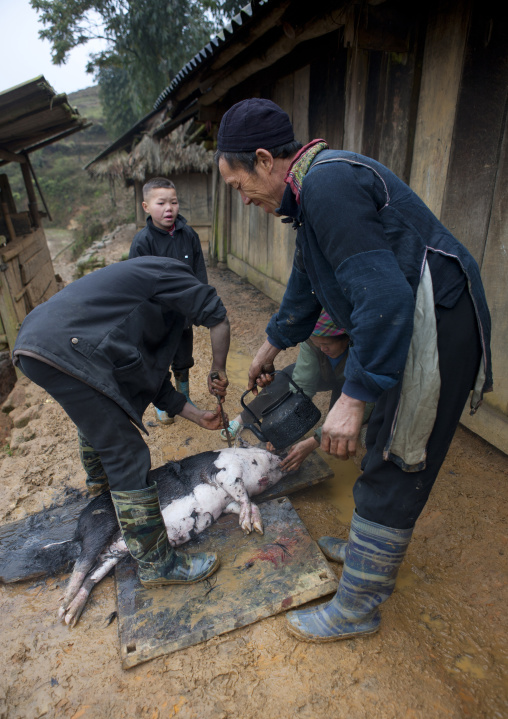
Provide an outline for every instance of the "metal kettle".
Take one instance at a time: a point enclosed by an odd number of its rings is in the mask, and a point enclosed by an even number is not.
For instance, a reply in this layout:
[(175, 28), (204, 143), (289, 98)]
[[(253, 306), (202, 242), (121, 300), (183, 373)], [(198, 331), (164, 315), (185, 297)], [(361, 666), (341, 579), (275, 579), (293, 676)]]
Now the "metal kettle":
[(254, 418), (254, 423), (244, 424), (246, 428), (252, 431), (261, 442), (270, 442), (277, 451), (284, 449), (298, 440), (320, 420), (321, 413), (311, 400), (286, 372), (276, 369), (275, 373), (284, 374), (297, 390), (296, 392), (289, 390), (261, 412), (261, 416), (257, 417), (245, 402), (244, 398), (251, 390), (244, 392), (241, 398), (242, 407)]

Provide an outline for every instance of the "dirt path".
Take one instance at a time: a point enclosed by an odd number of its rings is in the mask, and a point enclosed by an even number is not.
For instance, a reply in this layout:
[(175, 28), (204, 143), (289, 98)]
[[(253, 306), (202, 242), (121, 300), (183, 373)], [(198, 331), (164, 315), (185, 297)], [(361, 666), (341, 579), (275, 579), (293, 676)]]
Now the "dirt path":
[[(56, 621), (56, 610), (64, 578), (0, 587), (3, 671), (0, 680), (0, 719), (51, 717), (88, 718), (195, 719), (336, 719), (412, 719), (473, 718), (504, 719), (508, 716), (507, 657), (507, 536), (508, 459), (462, 427), (457, 433), (427, 507), (419, 521), (392, 598), (384, 605), (382, 629), (372, 637), (322, 645), (303, 644), (285, 632), (283, 614), (127, 671), (121, 669), (116, 622), (106, 621), (116, 607), (112, 577), (98, 585), (76, 629), (70, 630)], [(44, 392), (24, 379), (17, 383), (19, 407), (13, 416), (21, 426), (11, 430), (11, 449), (0, 459), (0, 523), (6, 523), (37, 511), (61, 497), (66, 487), (83, 488), (84, 474), (78, 460), (74, 428), (61, 409)], [(267, 320), (275, 308), (272, 302), (228, 271), (210, 270), (209, 276), (228, 308), (234, 336), (230, 365), (231, 390), (226, 404), (231, 417), (236, 415), (250, 357), (263, 339)], [(293, 496), (292, 502), (314, 538), (326, 533), (346, 537), (353, 505), (351, 488), (358, 471), (354, 463), (333, 463), (336, 479)], [(207, 432), (179, 418), (173, 427), (152, 427), (149, 440), (154, 467), (168, 459), (223, 446), (216, 433)], [(207, 330), (196, 330), (195, 357), (200, 360), (191, 373), (192, 396), (200, 406), (214, 406), (203, 385), (211, 358)], [(103, 253), (108, 261), (117, 261), (130, 245), (131, 232), (118, 232)], [(67, 279), (71, 274), (62, 254), (54, 269)], [(294, 349), (279, 360), (279, 368), (295, 359)], [(154, 419), (150, 407), (145, 420)]]

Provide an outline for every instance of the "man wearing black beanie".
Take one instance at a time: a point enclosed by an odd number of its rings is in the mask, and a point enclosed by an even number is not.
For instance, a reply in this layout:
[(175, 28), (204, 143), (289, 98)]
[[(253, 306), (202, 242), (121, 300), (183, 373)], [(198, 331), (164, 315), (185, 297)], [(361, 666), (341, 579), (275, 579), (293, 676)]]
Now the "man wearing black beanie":
[(297, 232), (293, 269), (280, 307), (267, 326), (267, 339), (259, 350), (249, 370), (249, 388), (268, 385), (276, 354), (309, 338), (322, 307), (337, 327), (343, 327), (351, 339), (342, 394), (330, 411), (322, 428), (321, 449), (344, 460), (355, 454), (366, 402), (375, 402), (366, 437), (367, 451), (353, 492), (356, 506), (347, 543), (329, 536), (318, 540), (327, 557), (345, 563), (336, 596), (324, 605), (287, 614), (288, 630), (303, 640), (324, 642), (376, 632), (380, 624), (379, 605), (390, 597), (415, 524), (429, 496), (471, 390), (471, 413), (476, 412), (484, 392), (492, 390), (490, 347), (490, 316), (477, 264), (466, 248), (446, 229), (412, 190), (381, 163), (353, 152), (330, 150), (324, 140), (315, 140), (304, 147), (295, 140), (289, 116), (270, 100), (252, 98), (233, 105), (221, 119), (215, 158), (224, 181), (239, 192), (245, 205), (253, 204), (292, 223)]

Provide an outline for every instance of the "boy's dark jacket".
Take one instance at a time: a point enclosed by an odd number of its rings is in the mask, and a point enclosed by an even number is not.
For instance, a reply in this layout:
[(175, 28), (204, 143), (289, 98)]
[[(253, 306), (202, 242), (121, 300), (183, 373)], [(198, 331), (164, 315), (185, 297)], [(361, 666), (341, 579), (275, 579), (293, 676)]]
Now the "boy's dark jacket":
[(224, 320), (226, 311), (214, 288), (199, 281), (188, 266), (172, 259), (153, 257), (141, 257), (111, 265), (89, 274), (67, 286), (27, 315), (21, 327), (13, 351), (15, 365), (19, 354), (26, 354), (47, 363), (84, 382), (110, 398), (126, 411), (136, 425), (143, 430), (142, 415), (151, 401), (172, 416), (181, 411), (186, 401), (185, 396), (174, 389), (169, 379), (168, 370), (180, 341), (187, 316), (194, 324), (211, 328)]
[(170, 236), (168, 232), (160, 229), (155, 226), (149, 215), (145, 227), (135, 235), (129, 253), (129, 259), (149, 255), (172, 258), (182, 261), (190, 267), (198, 279), (204, 284), (208, 283), (206, 268), (198, 234), (192, 228), (188, 226), (185, 218), (180, 213), (176, 218), (174, 235)]

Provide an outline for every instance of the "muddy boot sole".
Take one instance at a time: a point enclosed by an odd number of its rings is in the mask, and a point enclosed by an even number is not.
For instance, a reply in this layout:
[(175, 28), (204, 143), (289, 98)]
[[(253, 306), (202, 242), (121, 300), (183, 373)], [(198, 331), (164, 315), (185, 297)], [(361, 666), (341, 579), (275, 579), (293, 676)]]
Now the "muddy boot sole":
[(366, 636), (376, 633), (379, 629), (378, 627), (368, 630), (355, 632), (345, 633), (344, 634), (326, 637), (313, 636), (309, 634), (300, 633), (300, 631), (287, 622), (286, 627), (287, 631), (299, 640), (311, 643), (327, 643), (344, 639)]

